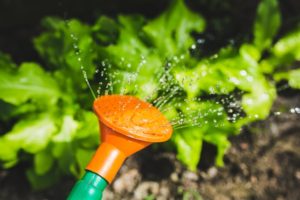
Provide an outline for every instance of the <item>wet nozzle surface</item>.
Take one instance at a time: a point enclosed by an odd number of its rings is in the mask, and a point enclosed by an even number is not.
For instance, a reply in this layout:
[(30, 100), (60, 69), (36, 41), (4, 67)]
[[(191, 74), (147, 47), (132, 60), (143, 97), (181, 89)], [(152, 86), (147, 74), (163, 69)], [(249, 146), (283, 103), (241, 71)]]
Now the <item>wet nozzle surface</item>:
[(93, 158), (88, 165), (86, 169), (99, 175), (110, 183), (111, 183), (122, 164), (127, 157), (155, 142), (162, 142), (166, 141), (171, 137), (172, 131), (172, 126), (160, 111), (149, 103), (142, 101), (135, 97), (122, 95), (108, 95), (97, 98), (94, 103), (94, 110), (99, 119), (101, 134), (101, 144), (97, 150)]
[(104, 124), (114, 130), (129, 137), (140, 140), (150, 142), (162, 142), (167, 140), (171, 137), (172, 131), (172, 127), (169, 122), (161, 112), (151, 104), (146, 102), (142, 101), (135, 97), (122, 95), (109, 95), (107, 96), (103, 96), (97, 99), (94, 103), (94, 109), (100, 120)]

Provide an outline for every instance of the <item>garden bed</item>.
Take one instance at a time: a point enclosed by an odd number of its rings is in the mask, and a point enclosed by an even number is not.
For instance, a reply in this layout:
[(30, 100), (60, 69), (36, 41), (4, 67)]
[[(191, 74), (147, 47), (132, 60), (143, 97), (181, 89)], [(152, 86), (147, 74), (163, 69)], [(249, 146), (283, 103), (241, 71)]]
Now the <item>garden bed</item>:
[[(177, 161), (174, 153), (159, 153), (152, 148), (148, 148), (128, 159), (114, 182), (104, 193), (104, 199), (124, 200), (143, 199), (186, 199), (225, 200), (236, 199), (241, 200), (262, 199), (279, 200), (283, 199), (296, 200), (300, 195), (300, 158), (299, 115), (291, 112), (286, 112), (279, 115), (274, 114), (266, 120), (244, 128), (242, 134), (231, 139), (233, 144), (225, 158), (225, 166), (221, 168), (213, 167), (214, 148), (209, 145), (205, 145), (198, 171), (195, 173), (188, 171)], [(65, 199), (75, 181), (67, 177), (55, 186), (46, 190), (33, 192), (30, 187), (24, 175), (24, 166), (19, 166), (11, 170), (1, 170), (0, 175), (0, 199), (13, 200), (40, 200)], [(275, 114), (281, 107), (290, 108), (299, 107), (300, 94), (287, 97), (282, 96), (277, 99), (273, 109)]]

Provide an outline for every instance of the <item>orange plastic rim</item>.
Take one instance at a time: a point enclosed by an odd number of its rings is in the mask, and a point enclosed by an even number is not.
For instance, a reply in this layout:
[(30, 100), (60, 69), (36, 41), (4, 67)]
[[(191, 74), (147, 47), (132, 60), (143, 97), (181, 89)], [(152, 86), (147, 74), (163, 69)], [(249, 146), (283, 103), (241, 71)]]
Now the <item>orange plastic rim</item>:
[(99, 98), (95, 100), (94, 105), (94, 109), (101, 122), (113, 130), (129, 137), (139, 140), (147, 142), (163, 142), (168, 140), (171, 136), (173, 130), (171, 125), (161, 112), (151, 104), (143, 101), (135, 97), (123, 95), (106, 95)]

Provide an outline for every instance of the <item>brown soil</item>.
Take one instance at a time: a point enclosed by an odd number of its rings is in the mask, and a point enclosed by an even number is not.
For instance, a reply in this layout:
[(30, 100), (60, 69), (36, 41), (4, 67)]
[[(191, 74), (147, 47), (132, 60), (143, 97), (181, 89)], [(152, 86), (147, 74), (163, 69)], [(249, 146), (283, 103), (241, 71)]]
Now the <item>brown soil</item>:
[[(212, 165), (213, 158), (215, 151), (213, 147), (206, 144), (204, 148), (199, 170), (195, 173), (187, 171), (177, 160), (174, 153), (159, 153), (151, 147), (128, 159), (114, 182), (104, 193), (104, 200), (124, 200), (155, 199), (159, 200), (176, 199), (193, 200), (191, 199), (220, 200), (296, 200), (300, 198), (300, 134), (299, 114), (285, 112), (279, 115), (272, 115), (265, 121), (257, 123), (245, 128), (240, 135), (232, 138), (232, 146), (225, 158), (225, 167), (217, 168)], [(0, 171), (0, 199), (13, 200), (48, 200), (57, 200), (64, 199), (75, 181), (71, 178), (67, 178), (58, 185), (44, 191), (32, 192), (23, 174), (22, 166), (19, 167), (9, 171)], [(300, 106), (300, 96), (295, 95), (288, 98), (280, 97), (274, 105), (274, 112), (283, 109), (296, 107)]]

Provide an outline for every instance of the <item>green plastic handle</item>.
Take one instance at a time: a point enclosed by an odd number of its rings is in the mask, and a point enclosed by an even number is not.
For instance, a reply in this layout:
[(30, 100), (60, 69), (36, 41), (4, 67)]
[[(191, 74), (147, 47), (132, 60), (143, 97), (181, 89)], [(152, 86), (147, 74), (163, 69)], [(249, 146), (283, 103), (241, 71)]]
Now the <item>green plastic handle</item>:
[(73, 188), (67, 199), (68, 200), (101, 200), (103, 191), (108, 184), (108, 182), (103, 178), (97, 174), (90, 171), (86, 171), (86, 172), (82, 179), (77, 182)]

